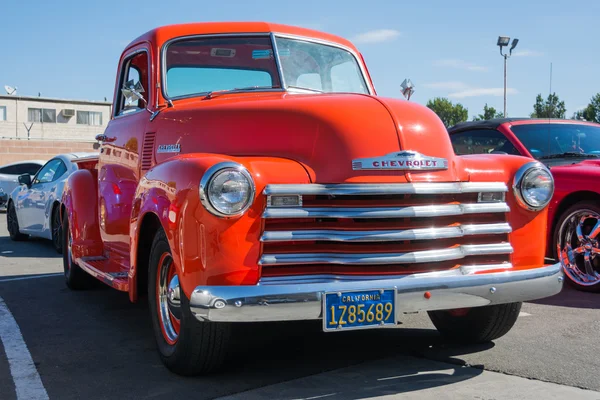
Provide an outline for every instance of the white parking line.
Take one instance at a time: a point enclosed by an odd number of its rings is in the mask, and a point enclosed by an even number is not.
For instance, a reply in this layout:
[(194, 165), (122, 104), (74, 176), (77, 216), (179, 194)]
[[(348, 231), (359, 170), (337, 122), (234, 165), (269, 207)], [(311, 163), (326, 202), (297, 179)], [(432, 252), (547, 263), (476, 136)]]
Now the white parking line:
[(8, 278), (0, 279), (0, 283), (4, 282), (15, 281), (23, 280), (36, 279), (56, 276), (63, 275), (63, 273), (48, 273), (50, 274), (35, 275), (22, 277)]
[(25, 343), (18, 325), (2, 298), (0, 296), (0, 340), (3, 345), (15, 386), (16, 395), (18, 400), (47, 400), (48, 396), (29, 351)]

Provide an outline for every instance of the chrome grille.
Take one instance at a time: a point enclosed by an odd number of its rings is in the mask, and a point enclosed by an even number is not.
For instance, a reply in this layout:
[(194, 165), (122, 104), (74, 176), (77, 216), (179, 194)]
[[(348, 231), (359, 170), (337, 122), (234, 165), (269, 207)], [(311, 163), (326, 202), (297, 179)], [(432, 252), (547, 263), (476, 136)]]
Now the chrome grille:
[[(508, 189), (503, 182), (485, 183), (352, 184), (325, 185), (319, 184), (268, 185), (263, 192), (267, 197), (267, 206), (263, 213), (264, 229), (261, 238), (263, 252), (259, 261), (263, 277), (316, 274), (325, 276), (406, 274), (420, 272), (454, 270), (470, 273), (485, 270), (511, 267), (509, 257), (513, 250), (507, 238), (512, 229), (505, 218), (509, 208), (505, 201), (480, 203), (481, 193), (505, 193)], [(270, 196), (302, 196), (298, 206), (273, 206)]]

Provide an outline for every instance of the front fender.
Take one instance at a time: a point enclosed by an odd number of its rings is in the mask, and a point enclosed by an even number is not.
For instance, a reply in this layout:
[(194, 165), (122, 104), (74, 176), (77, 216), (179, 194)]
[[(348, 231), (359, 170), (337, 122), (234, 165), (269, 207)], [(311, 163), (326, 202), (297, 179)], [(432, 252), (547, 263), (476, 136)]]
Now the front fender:
[[(158, 217), (167, 237), (183, 291), (189, 297), (197, 285), (252, 285), (257, 283), (260, 274), (258, 262), (261, 244), (259, 239), (262, 221), (261, 216), (266, 203), (262, 192), (267, 183), (310, 183), (309, 177), (303, 166), (292, 160), (268, 157), (233, 157), (211, 154), (185, 154), (170, 159), (153, 167), (141, 180), (133, 202), (131, 232), (131, 260), (137, 260), (140, 246), (150, 246), (140, 242), (140, 229), (145, 217), (150, 213)], [(242, 216), (229, 219), (216, 216), (208, 212), (200, 202), (199, 183), (206, 170), (215, 164), (232, 161), (245, 166), (253, 177), (256, 188), (253, 204)], [(132, 263), (131, 278), (137, 275), (137, 267)]]
[(508, 188), (506, 195), (506, 201), (510, 209), (508, 220), (512, 228), (512, 233), (509, 234), (509, 240), (514, 250), (511, 256), (511, 261), (515, 270), (526, 269), (543, 266), (545, 254), (548, 206), (541, 211), (529, 211), (518, 204), (512, 188), (515, 174), (521, 166), (532, 161), (528, 158), (519, 156), (494, 154), (496, 155), (473, 155), (457, 157), (469, 176), (469, 181), (476, 182), (484, 182), (488, 181), (505, 182)]

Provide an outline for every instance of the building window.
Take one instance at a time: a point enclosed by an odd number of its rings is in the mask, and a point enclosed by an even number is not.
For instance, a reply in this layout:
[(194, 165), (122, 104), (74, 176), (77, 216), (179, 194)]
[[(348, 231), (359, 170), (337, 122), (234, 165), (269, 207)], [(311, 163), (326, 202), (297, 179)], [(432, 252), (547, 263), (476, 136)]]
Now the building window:
[(96, 126), (102, 126), (102, 112), (84, 111), (77, 111), (77, 124), (91, 125)]
[(6, 106), (0, 106), (0, 121), (6, 121), (7, 116), (6, 113)]
[(56, 123), (56, 111), (57, 110), (52, 109), (28, 108), (28, 122), (35, 123)]

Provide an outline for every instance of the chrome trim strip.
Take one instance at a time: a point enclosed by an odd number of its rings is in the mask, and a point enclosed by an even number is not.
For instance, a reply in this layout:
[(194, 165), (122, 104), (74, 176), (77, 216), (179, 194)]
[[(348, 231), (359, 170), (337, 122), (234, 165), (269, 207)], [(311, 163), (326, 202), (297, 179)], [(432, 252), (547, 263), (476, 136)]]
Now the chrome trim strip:
[(473, 235), (485, 235), (510, 233), (512, 230), (508, 223), (497, 223), (493, 224), (474, 224), (446, 227), (400, 230), (380, 230), (358, 231), (328, 230), (309, 230), (287, 231), (268, 231), (264, 232), (260, 240), (267, 243), (293, 241), (322, 241), (345, 242), (386, 242), (410, 240), (423, 240), (453, 238), (458, 238)]
[(266, 195), (290, 195), (294, 194), (305, 195), (379, 195), (402, 194), (454, 194), (488, 192), (507, 192), (508, 188), (506, 184), (502, 182), (459, 182), (455, 183), (417, 183), (395, 184), (275, 184), (267, 185), (263, 193)]
[[(469, 275), (452, 275), (415, 274), (378, 280), (343, 281), (297, 284), (226, 286), (197, 286), (190, 296), (190, 309), (197, 319), (202, 321), (239, 322), (309, 320), (322, 319), (322, 299), (324, 293), (378, 289), (387, 287), (396, 289), (396, 297), (397, 317), (407, 312), (413, 312), (473, 307), (533, 300), (555, 295), (562, 289), (564, 277), (560, 263), (551, 266), (522, 270)], [(430, 292), (428, 298), (424, 297), (424, 292)]]
[[(269, 285), (288, 285), (318, 283), (347, 282), (387, 280), (403, 276), (399, 275), (346, 275), (326, 274), (314, 275), (298, 275), (271, 277), (262, 277), (257, 284), (262, 286)], [(429, 276), (435, 276), (439, 277), (446, 276), (454, 276), (471, 275), (475, 273), (488, 270), (509, 269), (513, 268), (512, 263), (503, 263), (501, 264), (492, 264), (464, 266), (456, 269), (417, 274), (422, 277)]]
[(437, 205), (397, 207), (343, 208), (329, 208), (325, 207), (305, 208), (266, 208), (263, 214), (263, 218), (351, 218), (355, 219), (378, 218), (399, 218), (422, 217), (434, 217), (473, 214), (488, 213), (505, 213), (511, 210), (506, 203), (476, 203), (474, 204), (459, 204)]
[(365, 265), (409, 264), (446, 261), (461, 259), (468, 256), (472, 256), (496, 254), (509, 254), (514, 251), (510, 243), (494, 243), (492, 244), (460, 245), (456, 247), (403, 253), (293, 253), (271, 254), (263, 254), (259, 261), (259, 265), (266, 266), (280, 266), (300, 264), (306, 265), (319, 264)]

